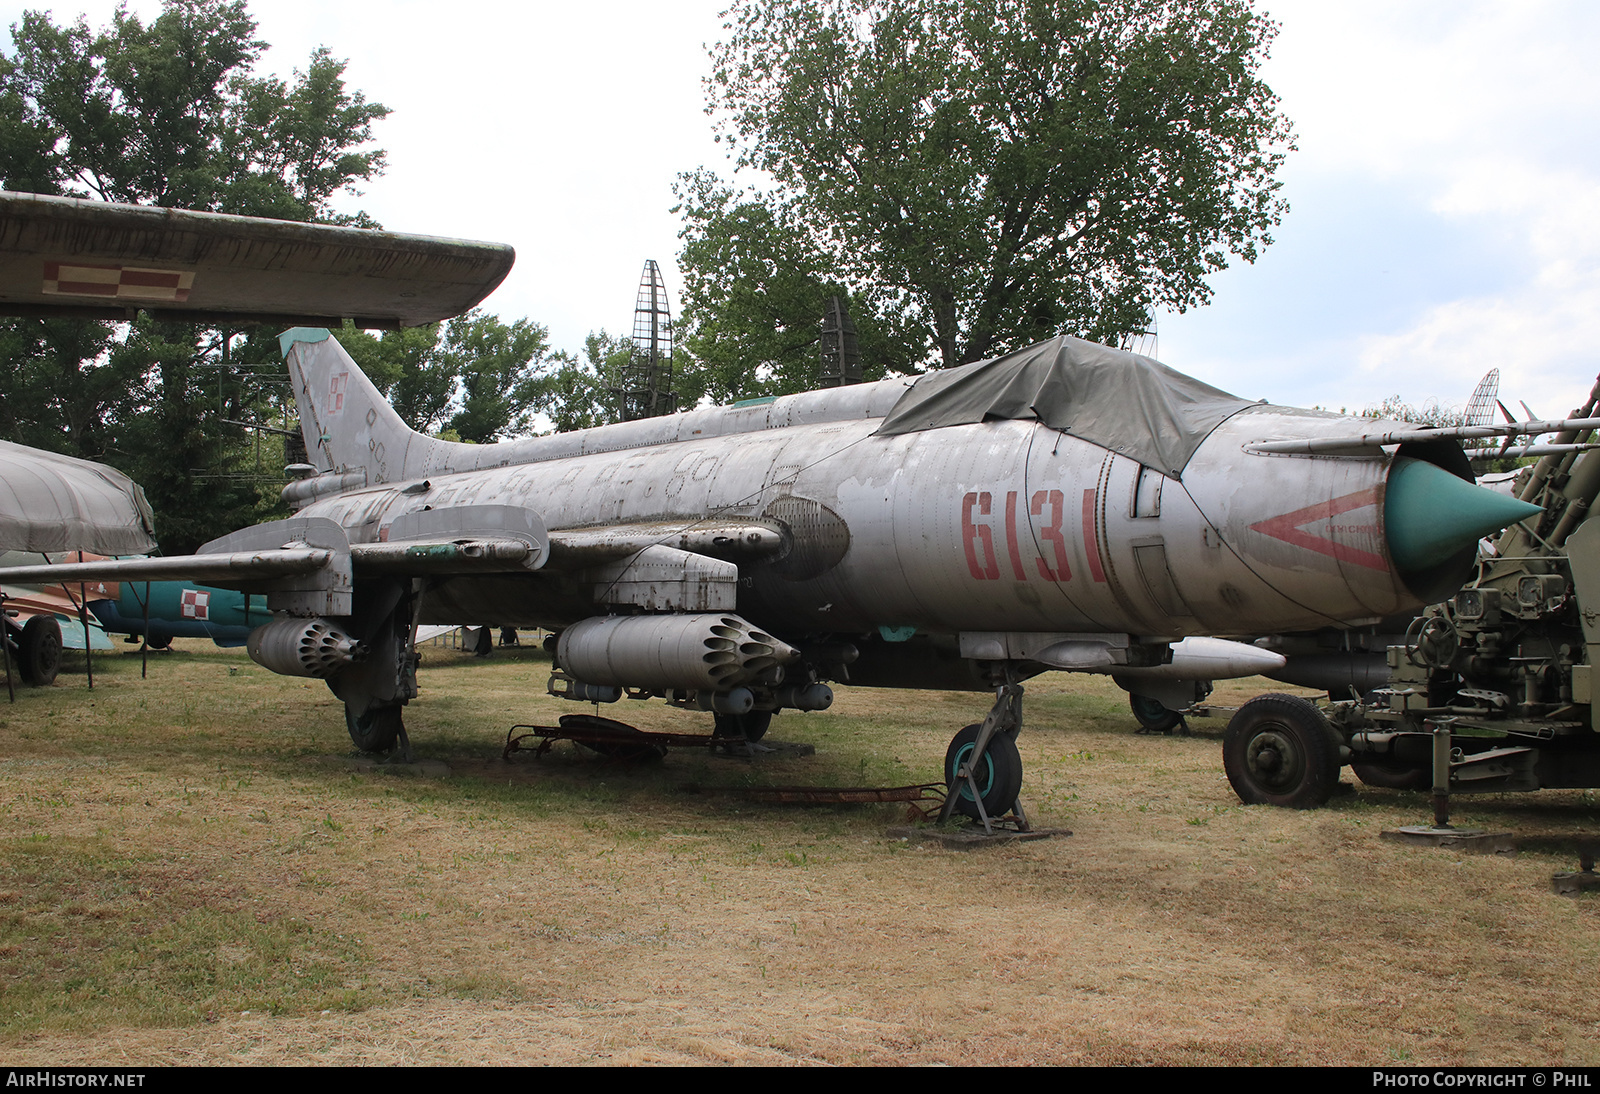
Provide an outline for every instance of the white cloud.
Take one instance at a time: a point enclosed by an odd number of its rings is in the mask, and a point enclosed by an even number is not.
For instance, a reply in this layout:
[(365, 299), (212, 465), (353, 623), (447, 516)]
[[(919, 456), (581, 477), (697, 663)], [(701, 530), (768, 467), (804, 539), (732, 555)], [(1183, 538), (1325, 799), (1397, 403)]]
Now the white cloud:
[(1573, 0), (1518, 3), (1312, 3), (1305, 0), (1266, 0), (1283, 29), (1266, 75), (1298, 129), (1300, 149), (1286, 167), (1286, 195), (1294, 206), (1274, 247), (1256, 268), (1232, 270), (1217, 279), (1218, 297), (1209, 315), (1162, 320), (1167, 343), (1193, 351), (1214, 382), (1280, 400), (1360, 407), (1397, 393), (1410, 402), (1460, 403), (1491, 364), (1503, 368), (1502, 390), (1548, 414), (1563, 413), (1585, 397), (1594, 378), (1600, 290), (1600, 80), (1590, 58), (1600, 37), (1600, 6)]

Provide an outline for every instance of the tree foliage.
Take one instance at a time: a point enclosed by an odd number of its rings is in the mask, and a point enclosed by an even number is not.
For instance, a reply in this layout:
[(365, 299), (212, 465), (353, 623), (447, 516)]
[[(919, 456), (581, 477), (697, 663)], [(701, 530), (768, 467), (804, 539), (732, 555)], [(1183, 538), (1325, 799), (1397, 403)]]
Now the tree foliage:
[(820, 323), (830, 296), (843, 298), (857, 323), (865, 380), (916, 369), (920, 354), (904, 328), (880, 317), (892, 313), (882, 293), (867, 287), (859, 297), (830, 268), (829, 261), (797, 221), (793, 203), (764, 202), (728, 186), (710, 172), (703, 170), (682, 176), (676, 187), (680, 211), (697, 230), (686, 231), (680, 261), (685, 281), (685, 313), (690, 321), (683, 344), (688, 353), (676, 385), (682, 404), (693, 406), (704, 396), (720, 404), (759, 395), (792, 393), (815, 387), (819, 360)]
[(340, 334), (341, 344), (380, 390), (410, 428), (475, 443), (488, 443), (529, 431), (535, 416), (549, 404), (554, 376), (571, 360), (566, 355), (550, 353), (547, 328), (523, 318), (507, 326), (500, 318), (475, 309), (444, 324), (384, 332), (380, 337), (348, 327)]
[(619, 408), (612, 389), (635, 350), (630, 338), (609, 335), (604, 329), (587, 335), (581, 359), (561, 350), (551, 356), (551, 367), (542, 378), (538, 409), (559, 432), (614, 423), (620, 420)]
[[(858, 325), (872, 329), (893, 367), (970, 362), (1064, 332), (1108, 342), (1148, 326), (1153, 308), (1184, 310), (1210, 299), (1205, 277), (1235, 256), (1253, 261), (1284, 209), (1275, 175), (1291, 143), (1291, 128), (1258, 73), (1276, 29), (1244, 0), (954, 0), (935, 5), (892, 0), (734, 0), (708, 85), (710, 107), (739, 169), (752, 169), (770, 182), (737, 195), (696, 174), (683, 178), (685, 311), (697, 353), (732, 338), (798, 338), (808, 308), (835, 285), (848, 290)], [(733, 289), (741, 275), (763, 271), (758, 288)], [(730, 334), (757, 329), (765, 315), (770, 334)], [(781, 345), (757, 360), (781, 360)]]
[[(366, 224), (364, 215), (335, 215), (330, 199), (382, 171), (384, 153), (362, 148), (387, 109), (344, 87), (344, 65), (319, 48), (290, 81), (251, 74), (265, 47), (242, 0), (170, 0), (149, 24), (120, 8), (107, 28), (93, 29), (83, 20), (58, 26), (47, 12), (29, 11), (12, 29), (12, 49), (0, 59), (0, 185), (7, 189), (288, 219)], [(143, 484), (155, 510), (162, 547), (181, 552), (259, 516), (263, 492), (242, 462), (250, 439), (229, 422), (264, 416), (286, 392), (276, 342), (269, 332), (218, 331), (145, 319), (124, 326), (55, 318), (0, 322), (0, 429), (11, 439), (113, 464)], [(264, 384), (242, 388), (237, 380), (253, 367)]]
[(508, 326), (498, 318), (475, 309), (446, 323), (439, 357), (459, 379), (458, 407), (447, 425), (465, 441), (486, 443), (529, 431), (534, 410), (544, 391), (539, 373), (550, 351), (547, 328), (522, 318)]
[(1442, 405), (1435, 399), (1416, 405), (1406, 403), (1399, 394), (1394, 394), (1387, 397), (1375, 406), (1366, 407), (1360, 413), (1360, 417), (1393, 420), (1435, 427), (1450, 427), (1470, 424), (1464, 407), (1458, 406), (1451, 407)]
[(355, 150), (370, 140), (372, 123), (389, 114), (388, 109), (344, 88), (344, 64), (319, 48), (291, 82), (249, 74), (268, 44), (255, 38), (256, 25), (242, 0), (172, 0), (149, 25), (120, 8), (109, 27), (94, 31), (84, 20), (58, 27), (47, 12), (29, 11), (13, 29), (13, 51), (3, 67), (8, 123), (17, 138), (8, 160), (18, 161), (19, 172), (6, 175), (6, 188), (97, 197), (102, 200), (298, 220), (346, 220), (332, 216), (327, 202), (337, 193), (382, 172), (384, 152)]

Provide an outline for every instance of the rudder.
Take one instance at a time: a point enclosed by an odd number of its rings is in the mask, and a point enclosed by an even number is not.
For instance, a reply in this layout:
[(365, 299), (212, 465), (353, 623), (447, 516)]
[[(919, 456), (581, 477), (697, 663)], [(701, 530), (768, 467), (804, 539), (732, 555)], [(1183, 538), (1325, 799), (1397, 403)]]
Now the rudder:
[(346, 473), (364, 469), (368, 485), (406, 478), (406, 462), (412, 439), (423, 438), (408, 427), (329, 331), (319, 328), (293, 328), (279, 336), (295, 397), (308, 456), (320, 471)]

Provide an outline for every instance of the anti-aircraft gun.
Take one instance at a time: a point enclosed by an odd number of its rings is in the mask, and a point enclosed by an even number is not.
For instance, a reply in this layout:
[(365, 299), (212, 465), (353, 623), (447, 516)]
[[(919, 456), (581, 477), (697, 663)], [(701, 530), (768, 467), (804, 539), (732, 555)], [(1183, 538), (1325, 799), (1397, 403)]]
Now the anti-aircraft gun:
[[(1402, 643), (1387, 646), (1387, 681), (1365, 694), (1317, 708), (1285, 696), (1263, 696), (1244, 705), (1230, 723), (1223, 744), (1229, 782), (1245, 801), (1307, 808), (1322, 804), (1337, 786), (1339, 769), (1346, 761), (1368, 785), (1425, 790), (1433, 784), (1435, 728), (1449, 731), (1449, 790), (1454, 793), (1522, 791), (1600, 786), (1600, 728), (1594, 703), (1595, 665), (1600, 662), (1600, 521), (1587, 519), (1600, 489), (1600, 453), (1591, 427), (1557, 433), (1549, 444), (1476, 453), (1540, 456), (1514, 480), (1517, 498), (1542, 507), (1542, 515), (1509, 527), (1479, 553), (1476, 577), (1448, 601), (1433, 605), (1411, 621)], [(1599, 382), (1573, 419), (1592, 419), (1600, 409)]]

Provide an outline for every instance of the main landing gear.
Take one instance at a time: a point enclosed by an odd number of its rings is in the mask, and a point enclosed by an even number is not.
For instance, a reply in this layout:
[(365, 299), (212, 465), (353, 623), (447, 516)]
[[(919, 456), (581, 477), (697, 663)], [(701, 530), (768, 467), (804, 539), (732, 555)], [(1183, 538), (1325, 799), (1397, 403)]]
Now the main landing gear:
[(359, 751), (366, 753), (389, 753), (404, 742), (405, 751), (409, 752), (409, 743), (404, 730), (402, 708), (397, 706), (371, 708), (359, 715), (354, 713), (351, 705), (347, 704), (345, 710), (347, 729), (352, 741)]
[(947, 751), (945, 763), (947, 794), (939, 819), (942, 824), (958, 812), (980, 822), (986, 833), (994, 833), (994, 822), (1009, 815), (1019, 832), (1032, 831), (1018, 796), (1022, 782), (1022, 764), (1015, 740), (1022, 723), (1022, 685), (1009, 682), (996, 687), (996, 700), (984, 722), (967, 726), (954, 736)]
[(18, 642), (20, 676), (32, 686), (47, 686), (55, 681), (60, 669), (63, 644), (60, 626), (55, 617), (42, 615), (30, 618), (22, 628)]
[(328, 680), (329, 687), (344, 704), (347, 727), (352, 742), (362, 753), (388, 753), (398, 760), (411, 763), (412, 755), (402, 716), (405, 704), (417, 695), (416, 669), (420, 659), (415, 646), (415, 631), (423, 592), (420, 580), (410, 585), (392, 581), (357, 589), (356, 613), (348, 622), (349, 632), (363, 644), (361, 657)]
[(1140, 726), (1139, 733), (1169, 735), (1176, 730), (1181, 730), (1186, 736), (1188, 731), (1182, 713), (1168, 708), (1160, 700), (1130, 692), (1129, 697), (1131, 711)]

